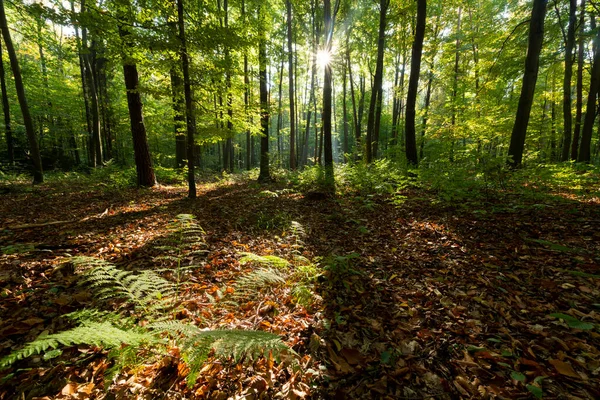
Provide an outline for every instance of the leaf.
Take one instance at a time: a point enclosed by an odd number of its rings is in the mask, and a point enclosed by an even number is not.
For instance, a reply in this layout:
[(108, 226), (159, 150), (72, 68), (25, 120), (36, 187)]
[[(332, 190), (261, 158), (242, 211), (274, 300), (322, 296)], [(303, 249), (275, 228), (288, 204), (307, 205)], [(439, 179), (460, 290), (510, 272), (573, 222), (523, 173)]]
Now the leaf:
[(571, 365), (571, 364), (559, 360), (553, 359), (549, 359), (549, 363), (553, 365), (560, 374), (571, 377), (579, 379), (581, 378), (579, 374), (575, 371)]
[(525, 386), (529, 391), (531, 393), (538, 399), (542, 399), (543, 395), (543, 392), (541, 388), (537, 386), (529, 384)]
[(516, 371), (512, 371), (511, 374), (511, 378), (515, 380), (520, 382), (524, 382), (526, 381), (526, 377), (525, 375), (521, 373)]
[(483, 347), (479, 347), (471, 345), (467, 346), (467, 351), (472, 352), (476, 352), (487, 351), (487, 349)]
[(552, 313), (554, 314), (549, 314), (549, 316), (561, 319), (565, 321), (569, 327), (576, 329), (585, 330), (591, 330), (596, 326), (592, 323), (584, 322), (579, 320), (576, 318), (566, 314), (560, 313)]

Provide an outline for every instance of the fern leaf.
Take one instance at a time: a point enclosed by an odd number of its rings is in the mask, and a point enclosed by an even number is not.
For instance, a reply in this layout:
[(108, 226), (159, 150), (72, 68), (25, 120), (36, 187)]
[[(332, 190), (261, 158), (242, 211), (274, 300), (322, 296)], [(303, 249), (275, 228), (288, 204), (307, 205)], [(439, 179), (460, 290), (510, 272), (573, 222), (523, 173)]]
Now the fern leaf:
[(259, 292), (263, 288), (267, 287), (280, 286), (285, 284), (285, 278), (280, 271), (268, 268), (261, 268), (239, 278), (233, 286), (234, 289), (233, 298), (241, 298), (248, 297)]
[(262, 265), (270, 266), (282, 269), (289, 267), (290, 263), (286, 260), (282, 258), (276, 256), (270, 255), (264, 256), (260, 256), (253, 253), (244, 252), (240, 253), (243, 257), (239, 261), (242, 265), (246, 264), (251, 263)]
[(13, 352), (0, 361), (0, 368), (4, 368), (9, 366), (21, 359), (44, 352), (50, 348), (55, 349), (62, 345), (67, 346), (83, 344), (92, 345), (108, 349), (119, 347), (123, 344), (134, 346), (138, 346), (145, 342), (157, 342), (156, 336), (146, 333), (121, 329), (108, 322), (91, 322), (85, 325), (79, 326), (70, 330), (49, 335), (41, 336), (21, 349)]

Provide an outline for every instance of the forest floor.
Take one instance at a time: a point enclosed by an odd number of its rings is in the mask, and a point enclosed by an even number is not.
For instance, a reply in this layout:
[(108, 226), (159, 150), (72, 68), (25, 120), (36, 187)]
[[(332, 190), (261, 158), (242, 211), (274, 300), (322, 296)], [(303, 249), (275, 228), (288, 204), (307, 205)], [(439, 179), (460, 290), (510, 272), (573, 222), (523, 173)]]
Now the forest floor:
[[(278, 182), (264, 186), (239, 178), (225, 183), (200, 185), (197, 199), (188, 201), (186, 188), (164, 186), (153, 189), (112, 189), (103, 185), (76, 184), (14, 185), (0, 199), (0, 356), (5, 356), (44, 333), (53, 333), (72, 327), (62, 315), (81, 309), (106, 306), (78, 283), (77, 274), (65, 266), (70, 256), (84, 255), (101, 258), (129, 271), (156, 268), (161, 239), (169, 235), (168, 225), (178, 214), (192, 214), (205, 231), (205, 255), (184, 256), (185, 265), (199, 265), (185, 277), (183, 301), (177, 317), (210, 328), (258, 329), (278, 334), (297, 354), (294, 364), (261, 359), (240, 364), (210, 357), (193, 387), (186, 386), (184, 364), (174, 350), (168, 358), (158, 356), (121, 372), (106, 391), (102, 376), (110, 364), (103, 349), (81, 345), (68, 348), (56, 358), (31, 356), (0, 372), (0, 399), (133, 398), (261, 398), (371, 398), (392, 399), (457, 398), (600, 398), (600, 199), (597, 191), (585, 196), (557, 192), (530, 198), (504, 191), (474, 202), (444, 202), (431, 191), (410, 186), (395, 197), (347, 192), (335, 197), (308, 195)], [(218, 302), (253, 265), (239, 263), (244, 252), (292, 259), (300, 253), (317, 272), (305, 306), (298, 304), (290, 288), (271, 288), (233, 308)]]

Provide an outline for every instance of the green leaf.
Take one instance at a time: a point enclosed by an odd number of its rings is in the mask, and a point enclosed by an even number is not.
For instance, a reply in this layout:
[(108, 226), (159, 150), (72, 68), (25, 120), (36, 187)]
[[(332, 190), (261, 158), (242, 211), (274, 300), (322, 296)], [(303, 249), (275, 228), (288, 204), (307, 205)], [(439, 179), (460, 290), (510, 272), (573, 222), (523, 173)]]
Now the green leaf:
[(596, 324), (581, 321), (576, 318), (566, 314), (560, 313), (554, 313), (549, 315), (550, 316), (564, 320), (568, 326), (574, 329), (586, 330), (590, 330), (594, 328)]
[(537, 386), (529, 384), (525, 387), (538, 399), (542, 399), (543, 395), (543, 392), (541, 388)]
[(467, 346), (467, 351), (472, 352), (476, 352), (487, 351), (487, 349), (483, 347), (479, 347), (471, 345)]
[(44, 352), (43, 359), (46, 360), (46, 361), (60, 356), (64, 352), (60, 349), (56, 349), (54, 350), (49, 351), (45, 353)]
[(495, 343), (503, 343), (503, 341), (499, 339), (495, 338), (488, 338), (487, 341)]
[(511, 374), (511, 378), (517, 381), (521, 382), (525, 382), (526, 378), (524, 374), (521, 373), (516, 371), (512, 371)]

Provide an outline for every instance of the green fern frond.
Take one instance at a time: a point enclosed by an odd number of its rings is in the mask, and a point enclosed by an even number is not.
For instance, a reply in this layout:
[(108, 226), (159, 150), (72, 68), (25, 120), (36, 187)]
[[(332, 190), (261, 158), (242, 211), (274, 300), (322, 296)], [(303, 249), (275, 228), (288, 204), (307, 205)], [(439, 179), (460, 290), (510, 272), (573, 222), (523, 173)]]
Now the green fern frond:
[(245, 298), (257, 293), (262, 289), (267, 287), (282, 286), (286, 281), (284, 276), (280, 271), (270, 268), (261, 268), (239, 278), (233, 286), (234, 289), (233, 298)]
[(290, 263), (286, 260), (282, 258), (276, 256), (270, 255), (264, 256), (260, 256), (253, 253), (245, 252), (240, 253), (243, 257), (239, 261), (242, 265), (246, 264), (251, 263), (270, 266), (282, 269), (289, 267)]
[(173, 320), (168, 320), (170, 321), (158, 322), (147, 325), (149, 329), (158, 333), (167, 333), (174, 337), (191, 337), (201, 332), (201, 331), (197, 326), (179, 321)]
[(157, 338), (153, 335), (146, 333), (133, 330), (126, 330), (118, 328), (108, 322), (91, 322), (67, 331), (49, 335), (41, 336), (21, 349), (13, 352), (0, 361), (0, 368), (4, 368), (9, 366), (21, 359), (26, 358), (34, 354), (39, 354), (49, 349), (55, 349), (62, 345), (67, 346), (83, 344), (92, 345), (109, 349), (119, 347), (123, 344), (134, 346), (138, 346), (143, 343), (148, 343), (157, 342)]
[(87, 265), (91, 267), (84, 274), (84, 281), (88, 283), (100, 299), (119, 298), (124, 298), (132, 302), (135, 306), (148, 310), (149, 307), (158, 305), (156, 303), (165, 298), (173, 296), (176, 290), (175, 285), (151, 271), (146, 271), (136, 274), (131, 271), (121, 270), (117, 268), (112, 264), (105, 261), (87, 257), (79, 257), (72, 262), (76, 265)]

